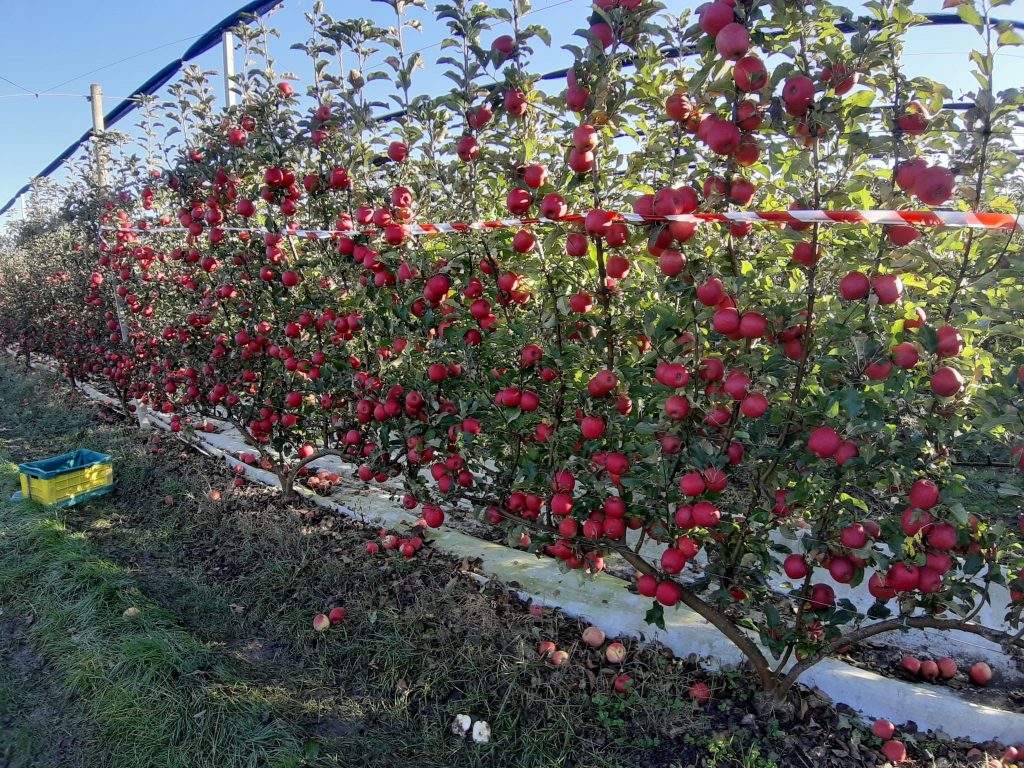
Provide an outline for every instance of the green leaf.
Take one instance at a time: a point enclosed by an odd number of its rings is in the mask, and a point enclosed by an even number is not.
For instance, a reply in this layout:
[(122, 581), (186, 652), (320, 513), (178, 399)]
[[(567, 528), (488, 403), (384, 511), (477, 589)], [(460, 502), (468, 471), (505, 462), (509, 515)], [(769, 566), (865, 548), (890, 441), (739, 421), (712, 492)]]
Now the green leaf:
[(876, 602), (868, 609), (867, 614), (868, 618), (879, 620), (887, 618), (893, 613), (884, 603)]
[(962, 503), (958, 502), (954, 502), (948, 505), (950, 510), (953, 514), (957, 522), (962, 525), (966, 524), (968, 519), (968, 512)]
[(860, 392), (853, 389), (846, 389), (841, 394), (841, 401), (851, 419), (856, 419), (863, 409), (863, 398)]
[(972, 576), (976, 574), (981, 570), (983, 563), (983, 559), (980, 552), (971, 552), (965, 559), (963, 568), (965, 575)]
[(850, 107), (866, 108), (872, 105), (875, 100), (875, 91), (870, 89), (864, 89), (853, 93), (844, 100), (844, 104)]
[(866, 572), (864, 568), (857, 568), (855, 571), (854, 576), (849, 585), (851, 589), (855, 589), (860, 586), (863, 581)]
[(664, 620), (664, 613), (663, 606), (656, 601), (654, 601), (651, 608), (645, 613), (645, 621), (664, 630), (666, 627)]
[(552, 41), (550, 33), (548, 29), (541, 25), (530, 25), (527, 30), (531, 32), (544, 42), (546, 46), (550, 47)]
[(963, 3), (957, 7), (957, 13), (964, 22), (974, 27), (977, 31), (981, 32), (984, 26), (984, 21), (981, 15), (971, 3)]
[(1016, 46), (1024, 44), (1024, 36), (1023, 36), (1013, 28), (1009, 28), (999, 34), (997, 41), (998, 46)]

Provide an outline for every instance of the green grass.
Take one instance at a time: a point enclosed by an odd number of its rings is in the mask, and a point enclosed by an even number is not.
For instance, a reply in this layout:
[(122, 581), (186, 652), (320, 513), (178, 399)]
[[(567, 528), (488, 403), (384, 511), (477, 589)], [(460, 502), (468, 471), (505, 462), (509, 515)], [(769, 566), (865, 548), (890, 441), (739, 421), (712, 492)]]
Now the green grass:
[[(104, 766), (152, 766), (300, 765), (305, 747), (298, 738), (278, 724), (263, 722), (265, 713), (275, 705), (265, 691), (254, 690), (231, 674), (201, 641), (177, 625), (172, 615), (141, 593), (130, 576), (121, 567), (100, 557), (82, 534), (71, 531), (59, 516), (33, 503), (12, 504), (5, 500), (0, 507), (0, 593), (9, 621), (26, 625), (21, 631), (22, 639), (48, 663), (55, 688), (49, 692), (68, 704), (80, 729), (78, 735), (85, 749)], [(0, 465), (0, 491), (6, 499), (15, 485), (16, 472), (12, 463)], [(19, 742), (41, 742), (46, 736), (36, 728), (20, 733)], [(5, 668), (4, 688), (14, 687), (9, 668)], [(12, 749), (15, 766), (25, 743)]]

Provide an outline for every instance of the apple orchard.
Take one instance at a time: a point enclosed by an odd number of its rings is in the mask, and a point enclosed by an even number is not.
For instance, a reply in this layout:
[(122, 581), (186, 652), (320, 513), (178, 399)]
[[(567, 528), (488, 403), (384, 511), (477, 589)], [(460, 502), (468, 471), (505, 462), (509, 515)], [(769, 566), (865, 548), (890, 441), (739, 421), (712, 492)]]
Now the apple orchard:
[[(102, 185), (88, 160), (63, 185), (39, 184), (33, 216), (13, 229), (3, 250), (0, 329), (7, 345), (56, 360), (70, 380), (97, 383), (129, 404), (167, 415), (174, 430), (204, 429), (211, 416), (232, 423), (253, 448), (242, 459), (275, 471), (290, 495), (295, 482), (317, 482), (310, 460), (342, 456), (356, 481), (405, 483), (401, 503), (434, 528), (474, 517), (493, 526), (509, 543), (587, 574), (624, 561), (636, 575), (626, 587), (651, 598), (651, 623), (681, 604), (703, 616), (740, 648), (766, 691), (783, 698), (802, 671), (842, 647), (899, 628), (959, 629), (1019, 647), (1024, 602), (1020, 467), (1024, 464), (1024, 299), (1019, 235), (1013, 229), (1023, 187), (1012, 135), (1024, 96), (993, 86), (996, 53), (1023, 40), (989, 15), (1005, 2), (946, 2), (963, 19), (975, 89), (959, 103), (941, 82), (903, 74), (904, 37), (924, 21), (901, 0), (868, 1), (863, 17), (826, 3), (720, 0), (678, 17), (651, 0), (600, 0), (564, 41), (574, 63), (557, 80), (530, 69), (531, 56), (550, 34), (531, 22), (528, 0), (497, 8), (458, 0), (431, 9), (447, 36), (432, 67), (451, 91), (413, 96), (413, 80), (427, 63), (410, 40), (427, 12), (418, 1), (391, 0), (393, 27), (311, 11), (303, 79), (277, 69), (266, 19), (238, 29), (247, 61), (236, 81), (241, 104), (219, 111), (208, 74), (190, 67), (164, 100), (142, 103), (139, 138), (109, 132), (96, 140), (109, 171)], [(939, 226), (927, 215), (888, 225), (800, 221), (799, 211), (932, 211), (1007, 214), (993, 227)], [(1009, 633), (973, 622), (994, 584), (1010, 587)], [(419, 233), (419, 225), (512, 218), (529, 223)], [(700, 221), (685, 214), (772, 212), (764, 221)], [(867, 612), (836, 596), (836, 585), (848, 585), (875, 598)], [(1001, 470), (998, 493), (978, 492), (978, 466)], [(413, 559), (423, 538), (384, 541)]]

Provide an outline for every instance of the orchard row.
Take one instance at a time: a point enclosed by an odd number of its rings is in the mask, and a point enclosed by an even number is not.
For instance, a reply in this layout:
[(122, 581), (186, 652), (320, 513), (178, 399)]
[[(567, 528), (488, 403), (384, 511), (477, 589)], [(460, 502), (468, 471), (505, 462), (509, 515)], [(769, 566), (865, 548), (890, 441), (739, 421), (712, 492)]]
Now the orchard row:
[[(989, 23), (985, 4), (960, 3), (960, 14), (978, 30), (974, 107), (962, 113), (941, 108), (949, 90), (935, 81), (903, 75), (902, 39), (920, 21), (901, 0), (868, 3), (869, 19), (846, 19), (839, 7), (781, 2), (711, 2), (683, 20), (644, 0), (599, 1), (579, 32), (563, 91), (527, 69), (532, 48), (547, 37), (521, 0), (506, 11), (458, 2), (436, 8), (449, 35), (437, 64), (455, 87), (439, 98), (411, 97), (411, 79), (423, 59), (405, 40), (423, 9), (396, 1), (394, 29), (310, 14), (312, 81), (303, 95), (267, 59), (238, 78), (243, 105), (215, 113), (203, 72), (188, 72), (161, 113), (151, 104), (144, 153), (110, 140), (102, 148), (113, 167), (108, 188), (79, 178), (59, 205), (66, 216), (25, 226), (7, 252), (0, 292), (5, 340), (58, 359), (73, 380), (101, 380), (124, 400), (169, 415), (174, 429), (205, 428), (210, 417), (230, 421), (253, 448), (244, 458), (278, 473), (288, 494), (297, 480), (328, 490), (340, 479), (307, 466), (326, 454), (343, 457), (359, 482), (403, 482), (403, 504), (434, 528), (470, 514), (495, 526), (509, 542), (584, 572), (598, 572), (613, 555), (637, 570), (631, 588), (652, 599), (651, 622), (680, 602), (709, 619), (746, 653), (765, 688), (783, 697), (802, 670), (846, 644), (903, 626), (971, 631), (991, 639), (1020, 623), (1024, 556), (1019, 528), (1022, 340), (1019, 245), (1011, 233), (925, 227), (665, 221), (678, 214), (740, 210), (920, 209), (935, 206), (1009, 213), (1019, 177), (1010, 135), (1021, 96), (992, 89), (995, 52), (1017, 41)], [(414, 223), (510, 217), (547, 218), (536, 225), (415, 237)], [(1011, 596), (1004, 627), (984, 627), (964, 618), (1003, 584)], [(251, 58), (266, 57), (270, 29), (239, 29)], [(1002, 467), (1000, 494), (983, 493), (973, 464)], [(365, 64), (376, 48), (388, 49), (387, 69), (366, 75)], [(381, 121), (383, 87), (401, 110), (395, 120)], [(338, 232), (324, 237), (288, 235), (305, 227)], [(652, 221), (628, 224), (615, 212), (628, 210)], [(666, 43), (693, 55), (666, 58)], [(356, 64), (338, 77), (332, 62)], [(758, 647), (740, 626), (757, 629)]]

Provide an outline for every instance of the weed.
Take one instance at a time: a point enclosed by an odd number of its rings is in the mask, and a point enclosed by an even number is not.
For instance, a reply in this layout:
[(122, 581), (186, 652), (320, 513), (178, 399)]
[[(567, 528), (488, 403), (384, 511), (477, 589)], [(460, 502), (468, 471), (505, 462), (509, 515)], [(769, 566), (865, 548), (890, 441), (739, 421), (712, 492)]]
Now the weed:
[(711, 738), (707, 743), (708, 757), (707, 764), (708, 768), (779, 768), (775, 755), (763, 755), (759, 745), (732, 733)]

